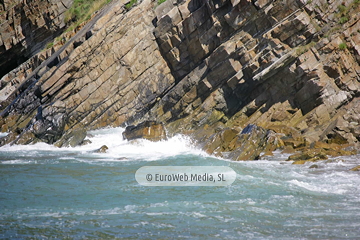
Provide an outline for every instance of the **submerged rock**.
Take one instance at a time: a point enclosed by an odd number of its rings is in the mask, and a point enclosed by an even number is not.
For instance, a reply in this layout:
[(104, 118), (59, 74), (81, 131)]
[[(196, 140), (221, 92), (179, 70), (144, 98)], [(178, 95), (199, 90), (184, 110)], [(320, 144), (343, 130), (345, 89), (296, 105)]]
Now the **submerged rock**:
[(167, 139), (165, 129), (162, 123), (159, 123), (155, 121), (145, 121), (135, 126), (133, 125), (126, 127), (125, 131), (122, 134), (124, 139), (131, 140), (142, 138), (152, 141), (158, 141), (165, 140)]

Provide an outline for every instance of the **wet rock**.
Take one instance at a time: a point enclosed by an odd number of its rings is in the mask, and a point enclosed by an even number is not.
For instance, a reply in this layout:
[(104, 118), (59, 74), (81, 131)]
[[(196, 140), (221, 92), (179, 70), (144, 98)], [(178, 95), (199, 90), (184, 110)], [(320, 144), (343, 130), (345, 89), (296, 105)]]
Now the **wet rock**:
[(37, 111), (37, 113), (35, 117), (35, 121), (29, 130), (34, 134), (36, 138), (46, 143), (52, 144), (59, 140), (63, 136), (65, 124), (67, 120), (67, 115), (65, 111), (65, 108), (61, 107), (53, 106), (49, 106), (43, 109), (40, 105)]
[(205, 145), (211, 144), (210, 143), (209, 139), (216, 133), (220, 132), (221, 131), (225, 128), (223, 125), (219, 124), (216, 125), (218, 126), (210, 126), (207, 124), (204, 125), (204, 126), (191, 133), (192, 140), (193, 139), (194, 139), (200, 147), (206, 150), (209, 148)]
[(319, 168), (320, 167), (316, 164), (314, 164), (309, 167), (311, 169), (315, 168)]
[(32, 143), (32, 144), (36, 143), (36, 139), (35, 134), (30, 131), (26, 131), (26, 132), (20, 135), (20, 137), (18, 137), (16, 141), (14, 141), (15, 144), (24, 145), (26, 145)]
[(105, 145), (102, 146), (98, 149), (93, 152), (97, 153), (106, 153), (108, 149), (109, 148)]
[(308, 161), (306, 160), (297, 160), (295, 161), (291, 164), (297, 165), (301, 165), (306, 163)]
[(213, 154), (218, 156), (222, 156), (221, 152), (226, 152), (231, 151), (232, 146), (230, 145), (234, 138), (238, 135), (239, 131), (235, 129), (226, 128), (212, 135), (206, 142), (206, 143), (203, 148), (208, 154)]
[(341, 159), (330, 159), (324, 162), (327, 163), (334, 163), (345, 162), (345, 160)]
[(287, 161), (295, 161), (294, 164), (302, 164), (307, 161), (310, 162), (318, 161), (320, 160), (324, 160), (328, 159), (327, 154), (321, 149), (308, 149), (310, 150), (305, 150), (305, 151), (300, 153), (294, 154), (288, 157)]
[(127, 126), (125, 130), (122, 134), (124, 139), (131, 140), (142, 138), (152, 141), (158, 141), (165, 140), (167, 139), (165, 129), (162, 123), (161, 123), (154, 121), (146, 121), (134, 126), (135, 125), (129, 126)]
[(278, 134), (271, 130), (268, 130), (266, 140), (266, 145), (264, 150), (265, 154), (270, 155), (272, 154), (272, 152), (278, 149), (283, 149), (285, 148), (285, 144), (283, 140), (282, 139), (283, 134)]
[(333, 157), (342, 156), (352, 155), (357, 154), (357, 149), (356, 145), (346, 144), (327, 143), (321, 142), (316, 142), (313, 144), (313, 148), (317, 149), (321, 149), (328, 155)]
[(286, 154), (293, 154), (297, 151), (295, 150), (290, 146), (287, 146), (285, 147), (284, 147), (281, 153)]
[[(352, 155), (357, 154), (357, 151), (347, 144), (345, 145), (341, 144), (318, 142), (311, 144), (310, 148), (306, 149), (308, 148), (300, 149), (303, 150), (299, 153), (296, 153), (290, 156), (289, 155), (288, 161), (294, 161), (293, 165), (294, 164), (302, 164), (306, 162), (312, 162), (329, 159), (328, 158), (328, 156), (334, 157), (341, 156)], [(324, 163), (329, 163), (335, 161), (333, 160), (329, 160)]]
[(327, 156), (325, 152), (322, 151), (324, 150), (318, 149), (310, 149), (300, 153), (289, 156), (288, 160), (308, 160), (313, 159), (326, 160), (327, 158)]
[(265, 152), (265, 155), (271, 155), (273, 151), (284, 146), (281, 139), (275, 132), (267, 130), (253, 124), (250, 124), (244, 128), (241, 132), (237, 129), (233, 128), (228, 128), (222, 129), (217, 132), (210, 137), (206, 142), (202, 148), (208, 153), (216, 156), (228, 158), (235, 160), (250, 160), (259, 159), (261, 152)]
[(266, 148), (267, 137), (268, 131), (262, 128), (252, 124), (244, 128), (242, 132), (240, 133), (238, 137), (231, 142), (232, 148), (234, 149), (229, 155), (230, 158), (237, 161), (242, 160), (254, 160), (259, 159), (261, 152)]
[(14, 141), (15, 141), (18, 136), (18, 133), (14, 132), (9, 133), (8, 135), (1, 138), (0, 139), (0, 146), (2, 146), (10, 143)]
[[(81, 144), (81, 146), (87, 145), (92, 143), (92, 141), (88, 139), (85, 139)], [(88, 135), (87, 134), (87, 136), (88, 136)]]
[(86, 130), (81, 128), (79, 129), (71, 130), (66, 132), (54, 145), (58, 147), (75, 147), (83, 144), (84, 140), (86, 137)]
[(68, 143), (63, 144), (64, 147), (64, 145), (66, 146), (68, 145), (72, 147), (78, 146), (83, 144), (84, 140), (86, 136), (86, 131), (83, 129), (78, 129), (73, 132), (72, 131), (72, 136), (70, 138), (67, 142)]
[(349, 170), (351, 171), (360, 171), (360, 165), (353, 168)]

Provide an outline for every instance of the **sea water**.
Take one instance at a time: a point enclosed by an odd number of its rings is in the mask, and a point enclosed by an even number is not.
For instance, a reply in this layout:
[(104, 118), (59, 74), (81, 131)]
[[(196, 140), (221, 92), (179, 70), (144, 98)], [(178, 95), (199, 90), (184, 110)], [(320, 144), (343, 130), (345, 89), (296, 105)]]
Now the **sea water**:
[[(301, 165), (294, 165), (286, 161), (287, 155), (278, 153), (266, 159), (257, 161), (234, 162), (209, 156), (194, 146), (189, 138), (179, 135), (162, 142), (151, 142), (144, 140), (129, 142), (122, 140), (122, 128), (98, 130), (91, 132), (91, 144), (74, 148), (59, 148), (41, 143), (27, 146), (4, 146), (0, 148), (0, 238), (11, 239), (94, 239), (118, 238), (123, 239), (175, 239), (179, 238), (198, 239), (360, 239), (360, 173), (348, 170), (360, 164), (360, 156), (341, 157), (333, 158), (327, 163), (323, 162)], [(135, 179), (135, 174), (138, 169), (145, 166), (228, 166), (236, 172), (236, 179), (230, 186), (142, 186)], [(107, 153), (94, 153), (103, 145), (107, 145), (109, 149)]]

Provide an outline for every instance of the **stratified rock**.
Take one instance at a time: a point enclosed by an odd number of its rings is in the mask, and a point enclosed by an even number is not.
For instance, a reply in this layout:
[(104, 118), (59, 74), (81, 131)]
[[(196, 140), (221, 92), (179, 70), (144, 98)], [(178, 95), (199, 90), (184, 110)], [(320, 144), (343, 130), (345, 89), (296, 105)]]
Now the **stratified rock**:
[[(349, 18), (347, 22), (341, 25), (336, 17), (339, 13), (337, 1), (329, 1), (324, 5), (316, 1), (292, 0), (284, 1), (262, 0), (238, 0), (230, 1), (200, 0), (168, 1), (155, 10), (156, 1), (145, 0), (128, 10), (124, 7), (128, 0), (115, 1), (99, 12), (71, 38), (65, 37), (68, 42), (62, 48), (56, 47), (36, 56), (4, 76), (0, 83), (0, 121), (1, 131), (14, 133), (0, 143), (28, 143), (33, 133), (37, 140), (62, 145), (72, 139), (77, 129), (96, 129), (108, 126), (114, 127), (152, 120), (163, 123), (171, 134), (181, 133), (189, 134), (211, 154), (238, 160), (260, 158), (260, 151), (268, 154), (279, 148), (287, 152), (314, 150), (330, 155), (354, 153), (353, 149), (359, 149), (360, 131), (360, 90), (360, 47), (360, 13), (358, 5), (345, 1)], [(5, 51), (20, 50), (15, 47), (28, 42), (23, 37), (22, 28), (12, 29), (16, 24), (2, 24), (0, 47), (5, 45)], [(31, 13), (13, 15), (25, 11), (24, 1), (18, 1), (19, 6), (11, 12), (4, 4), (5, 14), (0, 15), (1, 19), (15, 22)], [(31, 32), (32, 36), (43, 36), (58, 25), (44, 25), (46, 14), (33, 18), (38, 20), (33, 27), (45, 26), (44, 31)], [(319, 142), (344, 146), (341, 150), (315, 146)], [(297, 163), (322, 157), (316, 155), (306, 160), (299, 159)], [(12, 39), (10, 32), (15, 32), (16, 38)], [(80, 144), (82, 137), (72, 143)], [(238, 130), (248, 126), (242, 133)], [(54, 1), (48, 0), (45, 7)], [(44, 113), (39, 114), (39, 106)], [(29, 18), (24, 18), (26, 24)]]
[[(47, 60), (41, 63), (45, 66), (40, 70), (36, 70), (32, 77), (28, 74), (20, 75), (24, 72), (29, 73), (38, 65), (28, 64), (12, 74), (7, 75), (0, 85), (1, 97), (0, 109), (4, 110), (0, 114), (0, 121), (1, 131), (21, 133), (27, 131), (29, 126), (35, 126), (31, 131), (35, 134), (37, 139), (49, 143), (58, 142), (57, 146), (63, 146), (68, 139), (60, 139), (63, 135), (80, 128), (89, 129), (95, 129), (107, 126), (119, 126), (130, 120), (142, 115), (167, 91), (176, 83), (169, 69), (158, 48), (157, 42), (153, 35), (154, 26), (152, 21), (155, 17), (153, 2), (145, 1), (127, 12), (124, 7), (125, 1), (114, 1), (108, 6), (94, 15), (93, 19), (80, 30), (61, 48), (55, 48), (51, 50), (53, 55)], [(63, 108), (63, 117), (54, 114), (50, 117), (41, 119), (36, 118), (38, 107), (42, 107), (44, 111), (55, 103), (60, 101)], [(56, 118), (65, 120), (66, 126), (61, 133), (61, 129), (56, 129), (56, 134), (52, 131), (57, 125), (53, 122)]]
[(214, 134), (208, 139), (203, 147), (203, 148), (208, 154), (212, 154), (220, 156), (222, 156), (221, 152), (226, 152), (230, 151), (230, 144), (234, 138), (238, 135), (239, 131), (235, 129), (226, 128)]
[(302, 153), (295, 154), (288, 157), (288, 160), (306, 160), (315, 159), (315, 158), (320, 160), (326, 160), (327, 158), (326, 154), (323, 150), (319, 149), (314, 149), (312, 150), (308, 150)]
[(240, 160), (255, 160), (260, 158), (261, 152), (265, 149), (267, 141), (268, 131), (262, 128), (252, 124), (246, 126), (237, 138), (232, 141), (231, 145), (234, 150), (229, 154), (229, 158), (237, 161)]
[(30, 123), (26, 124), (22, 132), (14, 139), (11, 137), (4, 138), (2, 144), (12, 143), (13, 144), (33, 144), (40, 141), (50, 144), (52, 144), (59, 140), (64, 134), (65, 123), (67, 120), (67, 115), (65, 111), (64, 107), (55, 105), (51, 106), (48, 106), (43, 109), (43, 107), (38, 107), (37, 112), (35, 116)]
[(124, 139), (131, 140), (142, 138), (152, 141), (158, 141), (165, 140), (167, 139), (165, 129), (162, 123), (160, 123), (153, 121), (146, 121), (134, 126), (127, 126), (125, 130), (122, 134)]
[(86, 137), (86, 131), (87, 130), (79, 128), (81, 129), (70, 130), (72, 131), (67, 131), (54, 145), (58, 147), (75, 147), (83, 144), (84, 140)]
[(250, 160), (259, 159), (261, 152), (270, 152), (275, 150), (283, 146), (283, 144), (279, 136), (278, 136), (272, 131), (266, 130), (258, 126), (252, 124), (248, 124), (240, 133), (237, 129), (231, 128), (227, 128), (219, 131), (211, 136), (206, 142), (203, 148), (207, 153), (222, 157), (229, 158), (235, 160)]
[(0, 142), (1, 146), (8, 144), (14, 141), (15, 141), (19, 134), (15, 132), (12, 132), (7, 135), (1, 138), (0, 137)]
[(47, 43), (51, 41), (64, 30), (65, 25), (64, 20), (65, 16), (65, 12), (71, 5), (73, 1), (71, 0), (66, 0), (58, 1), (54, 0), (42, 1), (38, 0), (30, 1), (11, 1), (11, 4), (5, 4), (5, 9), (1, 10), (2, 3), (0, 6), (0, 78), (36, 53), (43, 49)]
[(26, 145), (32, 143), (36, 143), (36, 138), (33, 132), (27, 131), (24, 133), (19, 137), (18, 138), (14, 143), (17, 144), (22, 145)]
[[(357, 154), (357, 152), (352, 145), (346, 144), (347, 145), (341, 144), (330, 143), (320, 142), (315, 142), (310, 146), (310, 150), (309, 148), (305, 148), (301, 149), (302, 151), (298, 153), (296, 153), (288, 157), (288, 161), (294, 161), (293, 164), (303, 164), (306, 162), (314, 162), (328, 159), (328, 156), (334, 157), (341, 156), (352, 155)], [(326, 161), (326, 163), (327, 163), (331, 161)]]
[[(240, 0), (231, 2), (197, 1), (186, 1), (174, 7), (165, 14), (160, 11), (155, 32), (161, 51), (171, 67), (179, 83), (168, 92), (148, 114), (150, 118), (156, 118), (173, 125), (175, 118), (178, 128), (170, 128), (178, 132), (187, 132), (193, 128), (197, 134), (204, 125), (214, 126), (216, 121), (222, 123), (229, 128), (243, 127), (249, 124), (254, 124), (284, 135), (281, 139), (289, 152), (304, 150), (317, 141), (325, 141), (337, 143), (357, 143), (359, 138), (358, 110), (360, 85), (358, 79), (359, 71), (359, 34), (360, 20), (354, 20), (345, 26), (346, 42), (351, 49), (357, 49), (355, 54), (347, 50), (338, 51), (343, 39), (336, 29), (338, 24), (332, 17), (336, 12), (337, 6), (334, 1), (328, 8), (319, 7), (318, 1), (308, 1), (303, 10), (303, 4), (298, 1), (252, 1)], [(208, 152), (218, 155), (215, 150), (221, 138), (219, 133), (208, 145)], [(349, 8), (352, 15), (359, 15), (358, 6)], [(182, 15), (182, 22), (177, 16), (177, 11)], [(334, 35), (328, 38), (323, 36), (330, 33)], [(201, 142), (202, 137), (195, 134), (197, 139)], [(332, 14), (328, 14), (326, 9), (330, 9)], [(314, 14), (322, 17), (314, 19)], [(343, 24), (339, 29), (345, 29)], [(219, 117), (214, 121), (214, 115)]]

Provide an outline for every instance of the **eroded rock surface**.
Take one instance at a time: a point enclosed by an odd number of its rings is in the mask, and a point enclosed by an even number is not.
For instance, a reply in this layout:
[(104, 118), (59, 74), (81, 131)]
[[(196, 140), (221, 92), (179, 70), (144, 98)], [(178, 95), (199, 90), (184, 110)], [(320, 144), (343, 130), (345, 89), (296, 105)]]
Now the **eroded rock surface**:
[[(331, 154), (326, 148), (330, 147), (342, 154), (355, 154), (360, 140), (360, 66), (360, 5), (354, 1), (296, 0), (265, 0), (209, 1), (201, 0), (173, 1), (169, 0), (157, 7), (155, 2), (145, 0), (129, 10), (124, 7), (127, 1), (113, 1), (106, 11), (89, 25), (84, 26), (85, 31), (57, 55), (57, 60), (30, 78), (23, 76), (22, 88), (8, 89), (9, 94), (2, 98), (1, 130), (12, 132), (1, 144), (12, 143), (57, 142), (81, 128), (87, 130), (110, 126), (135, 125), (145, 121), (155, 120), (163, 123), (170, 135), (180, 133), (191, 135), (208, 153), (237, 160), (259, 159), (262, 153), (269, 154), (276, 149), (281, 149), (285, 152), (305, 151), (322, 152), (312, 158), (322, 159), (322, 153)], [(52, 106), (60, 103), (65, 107), (47, 119), (53, 126), (62, 113), (65, 124), (59, 135), (51, 140), (44, 140), (50, 133), (40, 134), (33, 130), (36, 125), (42, 126), (36, 118), (39, 106), (46, 112), (51, 112)], [(15, 81), (21, 71), (29, 71), (25, 64), (18, 72), (7, 76), (7, 82)], [(243, 132), (247, 126), (254, 126), (248, 134)], [(347, 148), (342, 153), (338, 148)], [(53, 49), (55, 54), (61, 49)], [(297, 159), (307, 161), (311, 158)]]
[(13, 0), (15, 1), (2, 1), (0, 4), (0, 78), (18, 65), (22, 63), (45, 47), (47, 43), (60, 34), (65, 26), (64, 20), (66, 11), (71, 5), (74, 0), (63, 0), (59, 1), (53, 0), (39, 1), (41, 0), (25, 1)]

